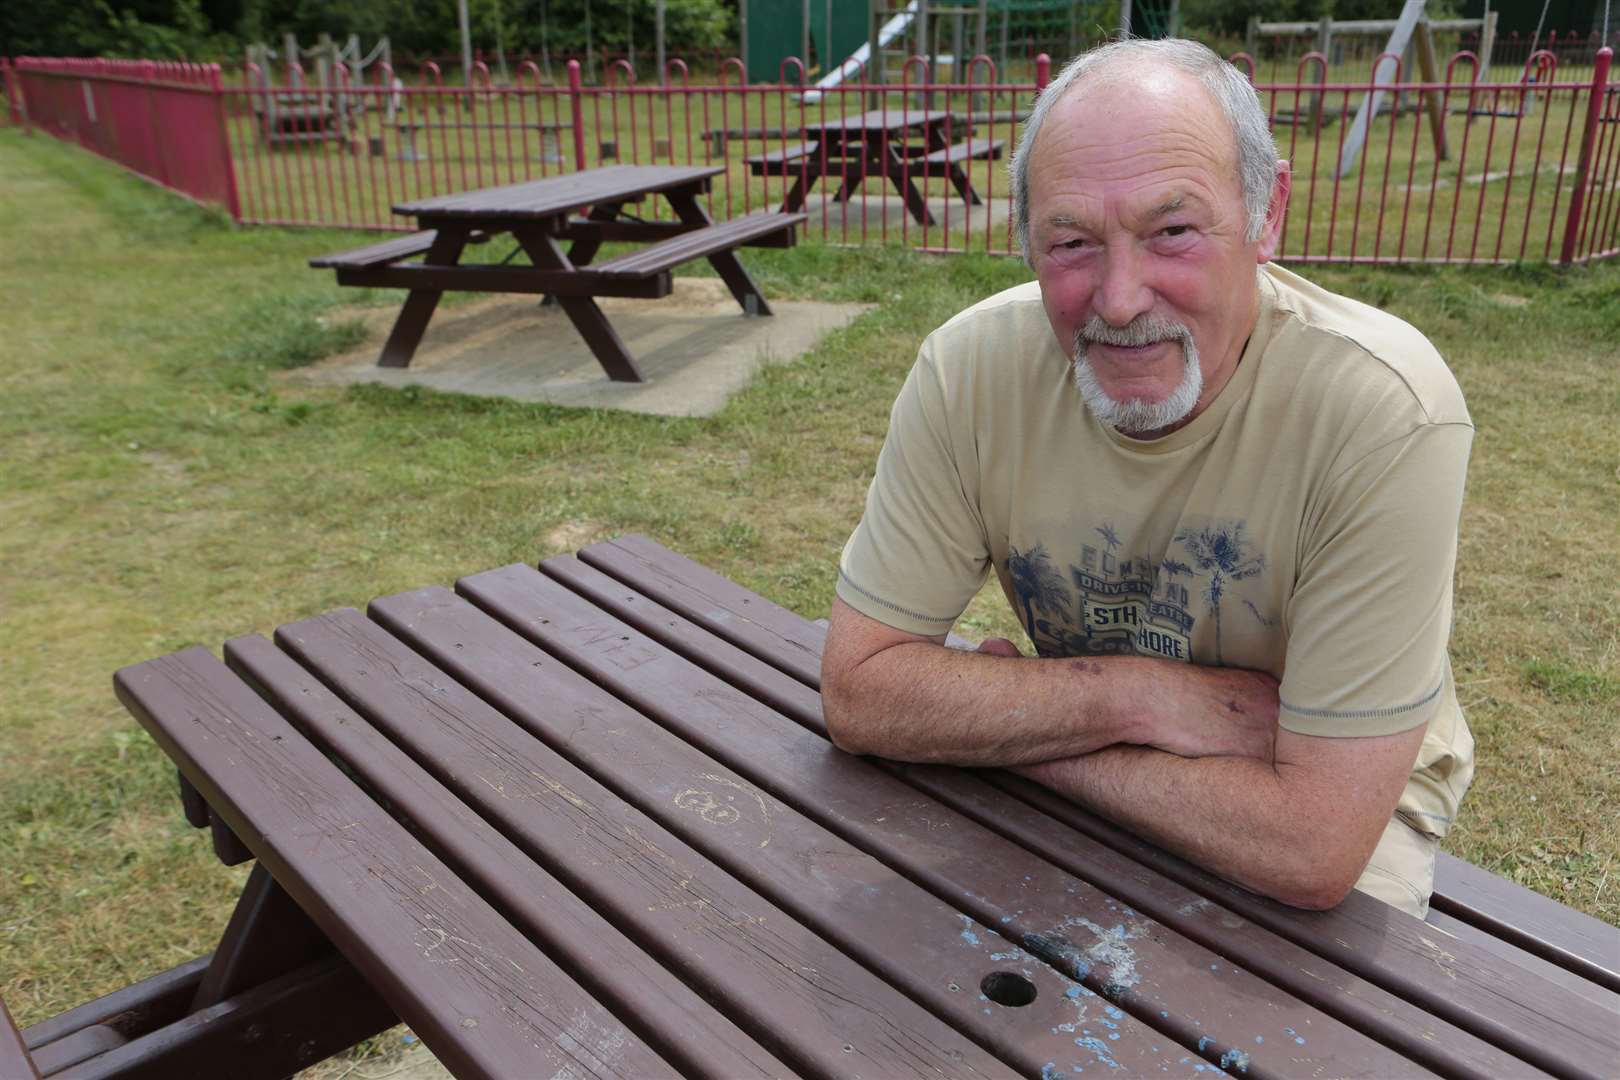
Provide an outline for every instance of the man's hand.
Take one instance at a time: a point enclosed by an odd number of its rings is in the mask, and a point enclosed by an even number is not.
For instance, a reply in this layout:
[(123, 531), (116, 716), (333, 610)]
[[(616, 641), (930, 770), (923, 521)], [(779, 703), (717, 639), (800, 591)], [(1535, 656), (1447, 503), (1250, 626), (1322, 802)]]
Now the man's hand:
[[(1264, 672), (1227, 668), (1197, 668), (1184, 677), (1176, 667), (1166, 668), (1151, 701), (1143, 704), (1142, 729), (1151, 735), (1139, 743), (1183, 757), (1234, 756), (1253, 758), (1269, 764), (1273, 762), (1279, 710), (1278, 681)], [(1010, 639), (995, 637), (984, 639), (974, 652), (997, 657), (1016, 658), (1024, 655)], [(1154, 724), (1152, 710), (1169, 708), (1176, 724)], [(1191, 718), (1201, 718), (1200, 724), (1188, 724)], [(1180, 699), (1159, 703), (1166, 696)]]
[(1279, 682), (1267, 673), (1235, 668), (1193, 667), (1190, 674), (1182, 677), (1172, 666), (1150, 696), (1142, 701), (1141, 727), (1150, 735), (1137, 743), (1187, 758), (1226, 756), (1252, 758), (1268, 764), (1274, 762), (1279, 710)]

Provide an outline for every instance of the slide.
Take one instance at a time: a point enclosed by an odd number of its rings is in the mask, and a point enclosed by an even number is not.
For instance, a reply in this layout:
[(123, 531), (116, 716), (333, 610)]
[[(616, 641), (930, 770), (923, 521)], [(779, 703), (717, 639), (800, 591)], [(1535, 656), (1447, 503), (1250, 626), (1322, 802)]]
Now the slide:
[[(908, 28), (917, 14), (918, 0), (909, 0), (906, 7), (885, 23), (879, 30), (879, 48), (886, 46)], [(801, 97), (805, 104), (816, 104), (821, 98), (819, 90), (832, 88), (840, 85), (846, 75), (858, 72), (861, 68), (846, 62), (816, 81), (817, 90), (809, 90)], [(871, 47), (869, 42), (860, 46), (849, 59), (863, 66), (869, 65), (871, 60)]]

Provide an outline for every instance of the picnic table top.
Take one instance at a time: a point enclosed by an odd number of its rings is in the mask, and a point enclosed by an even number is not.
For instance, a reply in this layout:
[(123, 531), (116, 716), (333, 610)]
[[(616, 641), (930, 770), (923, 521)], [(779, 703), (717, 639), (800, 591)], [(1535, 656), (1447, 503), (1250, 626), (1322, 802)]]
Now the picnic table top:
[(624, 165), (600, 167), (537, 180), (481, 189), (394, 205), (393, 212), (426, 220), (537, 220), (568, 213), (593, 204), (630, 200), (640, 196), (699, 183), (723, 172), (725, 166)]
[(945, 122), (953, 115), (949, 110), (929, 110), (879, 109), (852, 116), (828, 119), (818, 122), (807, 122), (803, 128), (808, 132), (854, 134), (891, 131)]
[(827, 742), (817, 687), (825, 630), (644, 537), (626, 536), (532, 566), (517, 564), (318, 616), (226, 644), (224, 664), (200, 647), (121, 670), (118, 693), (240, 839), (455, 1075), (952, 1076), (1188, 1075), (1218, 1071), (1247, 1076), (1602, 1076), (1620, 1059), (1614, 930), (1597, 923), (1587, 956), (1560, 967), (1466, 921), (1422, 922), (1359, 893), (1331, 912), (1302, 912), (1252, 896), (1008, 774), (852, 758)]

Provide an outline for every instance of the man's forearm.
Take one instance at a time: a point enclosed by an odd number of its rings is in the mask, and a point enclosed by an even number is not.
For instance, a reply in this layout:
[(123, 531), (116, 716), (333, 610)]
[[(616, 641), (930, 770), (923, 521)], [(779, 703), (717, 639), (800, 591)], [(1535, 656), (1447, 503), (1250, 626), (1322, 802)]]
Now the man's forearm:
[(1118, 746), (1072, 758), (1016, 767), (1014, 771), (1060, 793), (1205, 868), (1243, 886), (1295, 906), (1322, 909), (1338, 903), (1354, 884), (1377, 842), (1383, 819), (1345, 821), (1311, 791), (1288, 763), (1267, 764), (1252, 758), (1228, 757), (1185, 758), (1144, 747)]
[(982, 766), (1026, 764), (1072, 757), (1122, 743), (1152, 745), (1186, 755), (1229, 754), (1269, 758), (1276, 713), (1275, 681), (1262, 674), (1234, 669), (1207, 668), (1138, 656), (1039, 659), (969, 653), (921, 642), (910, 642), (890, 647), (823, 679), (823, 702), (834, 741), (847, 750), (905, 760)]
[(1082, 754), (1137, 737), (1138, 732), (1122, 702), (1132, 683), (1143, 681), (1139, 658), (1048, 660), (987, 655), (913, 641), (884, 650), (835, 681), (823, 680), (823, 701), (833, 738), (846, 749), (897, 759), (969, 765), (1016, 765)]

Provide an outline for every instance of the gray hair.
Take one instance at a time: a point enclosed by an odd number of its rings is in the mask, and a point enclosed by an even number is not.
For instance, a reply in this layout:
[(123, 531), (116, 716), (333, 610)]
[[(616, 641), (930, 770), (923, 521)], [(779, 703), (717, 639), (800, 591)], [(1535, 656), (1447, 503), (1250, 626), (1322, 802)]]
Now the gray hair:
[(1276, 173), (1277, 153), (1266, 114), (1252, 85), (1239, 69), (1199, 42), (1175, 39), (1152, 40), (1128, 39), (1103, 44), (1072, 59), (1037, 97), (1011, 163), (1014, 212), (1020, 247), (1026, 262), (1030, 262), (1029, 161), (1039, 133), (1054, 105), (1081, 81), (1121, 64), (1157, 63), (1191, 75), (1203, 85), (1231, 123), (1236, 144), (1239, 179), (1248, 220), (1245, 240), (1253, 243), (1264, 230)]

